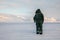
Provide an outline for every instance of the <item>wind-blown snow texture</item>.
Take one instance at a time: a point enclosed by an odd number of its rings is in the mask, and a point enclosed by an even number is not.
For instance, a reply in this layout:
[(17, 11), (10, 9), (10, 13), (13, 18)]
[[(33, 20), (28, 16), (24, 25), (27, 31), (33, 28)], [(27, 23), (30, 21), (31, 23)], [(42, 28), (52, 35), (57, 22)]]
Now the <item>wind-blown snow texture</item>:
[(43, 35), (36, 34), (35, 30), (36, 32), (36, 27), (34, 23), (0, 23), (0, 40), (60, 40), (60, 24), (58, 23), (44, 23), (43, 26)]

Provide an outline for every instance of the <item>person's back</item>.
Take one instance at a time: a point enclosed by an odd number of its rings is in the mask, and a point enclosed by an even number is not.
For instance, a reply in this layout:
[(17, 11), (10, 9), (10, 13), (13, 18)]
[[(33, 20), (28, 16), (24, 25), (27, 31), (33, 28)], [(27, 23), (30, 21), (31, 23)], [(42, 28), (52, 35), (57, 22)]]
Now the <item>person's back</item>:
[(43, 20), (43, 15), (41, 14), (36, 14), (34, 17), (35, 22), (38, 23), (43, 23), (44, 19)]
[(38, 33), (42, 34), (42, 25), (44, 21), (44, 17), (39, 8), (36, 12), (36, 13), (33, 19), (34, 19), (34, 21), (36, 24), (36, 32), (38, 35)]

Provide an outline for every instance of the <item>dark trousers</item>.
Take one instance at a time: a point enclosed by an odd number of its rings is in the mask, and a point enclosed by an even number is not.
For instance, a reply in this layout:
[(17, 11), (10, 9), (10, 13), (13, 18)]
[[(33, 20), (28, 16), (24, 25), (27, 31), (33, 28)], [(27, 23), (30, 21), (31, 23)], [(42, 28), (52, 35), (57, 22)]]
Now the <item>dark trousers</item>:
[(43, 29), (42, 31), (42, 23), (36, 23), (36, 32), (42, 33)]

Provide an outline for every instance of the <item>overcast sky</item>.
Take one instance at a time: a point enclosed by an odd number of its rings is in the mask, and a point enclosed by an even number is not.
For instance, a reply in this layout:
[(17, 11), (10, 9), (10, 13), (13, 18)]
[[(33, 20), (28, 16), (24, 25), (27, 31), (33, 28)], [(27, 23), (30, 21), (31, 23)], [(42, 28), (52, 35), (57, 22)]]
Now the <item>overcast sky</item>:
[(40, 8), (45, 17), (53, 17), (60, 20), (60, 0), (0, 0), (0, 13), (7, 14), (19, 15), (29, 17), (33, 17), (35, 13), (36, 9)]

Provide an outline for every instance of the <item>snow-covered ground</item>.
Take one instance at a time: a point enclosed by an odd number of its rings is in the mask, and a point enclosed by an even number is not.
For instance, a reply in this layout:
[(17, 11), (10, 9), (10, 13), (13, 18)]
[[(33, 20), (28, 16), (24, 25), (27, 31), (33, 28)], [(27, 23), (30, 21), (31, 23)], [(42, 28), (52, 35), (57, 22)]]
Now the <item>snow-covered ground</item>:
[(60, 40), (60, 24), (58, 23), (44, 23), (43, 26), (43, 35), (36, 34), (35, 30), (36, 30), (35, 26), (36, 27), (34, 23), (0, 23), (0, 40)]

